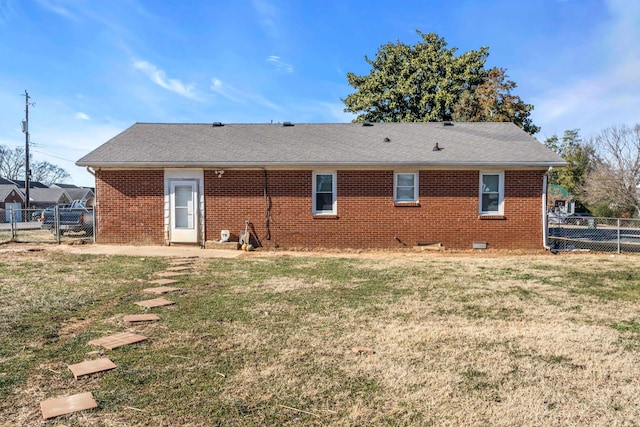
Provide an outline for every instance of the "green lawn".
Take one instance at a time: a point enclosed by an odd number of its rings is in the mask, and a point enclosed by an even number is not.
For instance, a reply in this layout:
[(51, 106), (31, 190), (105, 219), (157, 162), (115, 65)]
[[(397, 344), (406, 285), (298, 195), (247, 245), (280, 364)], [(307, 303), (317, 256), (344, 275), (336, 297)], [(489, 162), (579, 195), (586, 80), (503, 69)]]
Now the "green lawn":
[[(0, 263), (0, 425), (151, 425), (155, 426), (352, 425), (640, 425), (640, 257), (584, 254), (542, 255), (456, 255), (399, 253), (266, 256), (256, 253), (242, 259), (194, 259), (194, 271), (180, 279), (181, 292), (165, 296), (177, 302), (175, 306), (150, 310), (163, 318), (160, 322), (134, 326), (122, 321), (124, 315), (145, 312), (133, 302), (154, 297), (143, 292), (153, 274), (170, 266), (166, 258), (68, 255), (46, 250), (2, 255)], [(100, 408), (44, 422), (38, 404), (47, 399), (91, 390)], [(150, 337), (147, 342), (111, 350), (87, 345), (88, 341), (125, 330)], [(66, 365), (108, 356), (119, 368), (75, 381)], [(357, 345), (372, 349), (374, 354), (352, 352)]]

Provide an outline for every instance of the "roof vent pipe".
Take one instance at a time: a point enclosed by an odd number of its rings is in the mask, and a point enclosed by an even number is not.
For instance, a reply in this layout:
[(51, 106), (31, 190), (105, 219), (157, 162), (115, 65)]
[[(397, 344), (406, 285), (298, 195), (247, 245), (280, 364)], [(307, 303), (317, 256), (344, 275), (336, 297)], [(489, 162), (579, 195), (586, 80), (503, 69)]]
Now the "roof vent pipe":
[(224, 126), (222, 122), (213, 122), (212, 126), (215, 127), (220, 127)]
[(433, 147), (432, 151), (439, 151), (442, 149), (439, 146), (438, 142), (435, 142), (434, 146)]
[(386, 137), (382, 140), (385, 142), (390, 142), (391, 140), (390, 138)]
[(295, 125), (293, 123), (288, 121), (284, 121), (282, 124), (283, 127), (291, 127)]

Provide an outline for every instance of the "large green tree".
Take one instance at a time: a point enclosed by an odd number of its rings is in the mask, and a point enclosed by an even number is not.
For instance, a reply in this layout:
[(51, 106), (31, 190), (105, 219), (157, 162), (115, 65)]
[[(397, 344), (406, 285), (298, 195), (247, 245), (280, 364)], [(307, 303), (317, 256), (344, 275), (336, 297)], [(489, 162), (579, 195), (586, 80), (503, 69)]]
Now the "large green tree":
[(516, 83), (507, 79), (506, 70), (501, 68), (494, 67), (488, 71), (487, 75), (481, 84), (463, 92), (454, 110), (453, 119), (457, 121), (468, 121), (475, 122), (482, 121), (505, 122), (513, 122), (528, 133), (533, 135), (541, 129), (532, 123), (530, 116), (533, 106), (524, 102), (519, 96), (512, 94), (512, 90), (517, 87)]
[(412, 46), (399, 41), (382, 45), (373, 60), (365, 55), (365, 60), (371, 67), (369, 74), (360, 76), (350, 72), (347, 75), (348, 82), (356, 91), (344, 98), (345, 112), (357, 113), (356, 122), (396, 122), (464, 120), (469, 121), (512, 121), (531, 134), (535, 133), (540, 129), (531, 123), (529, 116), (533, 106), (526, 104), (510, 93), (516, 86), (514, 82), (507, 80), (504, 69), (495, 68), (490, 70), (485, 69), (489, 48), (485, 47), (456, 55), (458, 48), (448, 48), (445, 39), (434, 33), (425, 34), (417, 31), (423, 40)]
[(588, 173), (593, 167), (595, 159), (595, 153), (592, 145), (584, 142), (580, 135), (579, 129), (565, 130), (561, 140), (556, 134), (550, 137), (545, 140), (545, 145), (559, 154), (568, 164), (566, 167), (552, 169), (549, 175), (549, 184), (558, 184), (562, 186), (575, 197), (582, 201), (584, 183), (585, 183)]

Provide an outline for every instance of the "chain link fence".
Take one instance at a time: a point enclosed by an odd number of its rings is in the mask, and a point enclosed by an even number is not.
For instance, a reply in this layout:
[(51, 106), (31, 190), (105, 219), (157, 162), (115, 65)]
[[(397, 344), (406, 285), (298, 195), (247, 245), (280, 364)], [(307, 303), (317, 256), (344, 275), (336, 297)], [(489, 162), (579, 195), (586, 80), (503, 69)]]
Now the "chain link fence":
[(618, 218), (606, 218), (574, 215), (565, 217), (560, 219), (549, 217), (549, 244), (553, 250), (566, 251), (578, 250), (604, 252), (629, 253), (640, 253), (640, 219)]
[(56, 206), (44, 209), (0, 209), (0, 243), (14, 242), (29, 243), (68, 243), (94, 241), (94, 231), (93, 210), (66, 208)]

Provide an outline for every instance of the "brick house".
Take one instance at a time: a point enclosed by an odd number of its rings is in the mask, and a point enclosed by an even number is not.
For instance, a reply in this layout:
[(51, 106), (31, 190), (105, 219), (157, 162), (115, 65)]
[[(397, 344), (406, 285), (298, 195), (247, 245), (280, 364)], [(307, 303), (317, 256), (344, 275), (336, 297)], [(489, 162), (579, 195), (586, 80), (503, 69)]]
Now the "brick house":
[(546, 240), (545, 207), (547, 169), (566, 163), (558, 156), (512, 123), (395, 123), (285, 124), (166, 124), (136, 123), (76, 162), (96, 175), (96, 240), (101, 243), (156, 244), (192, 243), (199, 244), (220, 239), (222, 230), (228, 230), (236, 240), (247, 223), (254, 245), (265, 247), (403, 248), (426, 243), (439, 243), (449, 248), (471, 248), (475, 241), (484, 243), (490, 248), (542, 248)]
[(4, 183), (5, 179), (0, 182), (0, 222), (11, 222), (11, 213), (13, 212), (16, 221), (21, 222), (22, 220), (22, 210), (25, 204), (25, 197), (18, 187), (18, 186), (12, 183)]

